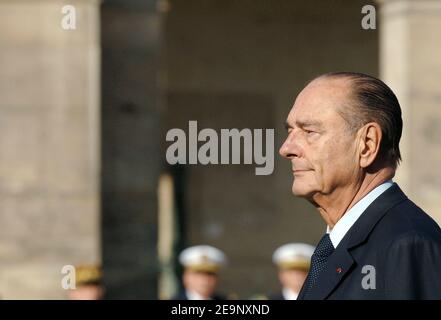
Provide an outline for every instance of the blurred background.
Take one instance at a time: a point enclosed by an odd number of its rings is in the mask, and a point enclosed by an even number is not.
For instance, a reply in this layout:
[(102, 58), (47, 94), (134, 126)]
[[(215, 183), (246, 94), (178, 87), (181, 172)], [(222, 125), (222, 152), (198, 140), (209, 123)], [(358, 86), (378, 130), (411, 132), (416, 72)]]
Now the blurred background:
[[(441, 110), (439, 106), (441, 99), (441, 0), (321, 0), (305, 1), (283, 0), (0, 0), (0, 299), (65, 299), (68, 295), (61, 285), (64, 265), (102, 264), (106, 299), (167, 299), (179, 290), (181, 270), (176, 258), (180, 251), (189, 245), (208, 244), (223, 250), (230, 262), (222, 274), (220, 290), (234, 297), (243, 299), (278, 289), (276, 269), (271, 260), (274, 250), (282, 244), (299, 241), (316, 244), (325, 230), (325, 224), (312, 206), (291, 194), (292, 175), (289, 162), (280, 158), (277, 151), (285, 137), (283, 124), (297, 94), (311, 77), (330, 71), (357, 71), (380, 77), (392, 88), (399, 98), (403, 110), (404, 130), (401, 146), (403, 158), (396, 180), (408, 195), (437, 221), (441, 223), (441, 147)], [(165, 158), (167, 129), (182, 128), (187, 132), (188, 120), (198, 120), (198, 128), (275, 128), (275, 171), (269, 176), (255, 176), (255, 165), (168, 165)], [(365, 4), (376, 7), (376, 29), (362, 29), (362, 8)], [(62, 29), (64, 5), (73, 5), (76, 14), (75, 29)]]

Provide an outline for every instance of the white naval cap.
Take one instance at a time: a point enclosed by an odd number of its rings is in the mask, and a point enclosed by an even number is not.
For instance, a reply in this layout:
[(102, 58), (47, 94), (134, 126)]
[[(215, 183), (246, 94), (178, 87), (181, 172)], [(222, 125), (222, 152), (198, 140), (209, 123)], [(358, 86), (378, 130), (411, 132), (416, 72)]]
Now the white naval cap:
[(179, 259), (180, 263), (188, 270), (196, 271), (201, 272), (205, 272), (218, 273), (219, 269), (226, 264), (227, 260), (225, 254), (220, 250), (214, 247), (206, 245), (200, 245), (187, 248), (180, 253)]
[(298, 269), (308, 271), (310, 267), (310, 263), (311, 257), (315, 249), (315, 247), (311, 245), (303, 243), (290, 243), (284, 245), (280, 247), (274, 252), (273, 257), (273, 262), (281, 269)]

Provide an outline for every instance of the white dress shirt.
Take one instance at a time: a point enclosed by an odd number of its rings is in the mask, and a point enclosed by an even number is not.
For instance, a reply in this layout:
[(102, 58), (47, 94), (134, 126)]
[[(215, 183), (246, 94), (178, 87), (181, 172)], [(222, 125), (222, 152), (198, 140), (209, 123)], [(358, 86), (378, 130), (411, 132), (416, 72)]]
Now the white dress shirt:
[(285, 300), (297, 300), (298, 294), (299, 293), (294, 291), (289, 288), (283, 288), (282, 290), (282, 294)]
[(213, 300), (210, 298), (207, 299), (202, 296), (196, 292), (195, 291), (187, 290), (186, 291), (186, 295), (188, 300)]
[(373, 201), (377, 198), (384, 192), (393, 185), (392, 180), (388, 180), (371, 191), (346, 212), (334, 226), (332, 229), (328, 226), (327, 229), (327, 233), (329, 233), (330, 239), (335, 249), (349, 230)]

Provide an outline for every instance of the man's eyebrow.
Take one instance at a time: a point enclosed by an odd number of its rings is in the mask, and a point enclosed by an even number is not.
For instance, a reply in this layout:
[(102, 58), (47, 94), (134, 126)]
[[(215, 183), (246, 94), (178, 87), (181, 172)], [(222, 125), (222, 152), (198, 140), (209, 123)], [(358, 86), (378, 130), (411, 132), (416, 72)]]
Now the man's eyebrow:
[[(322, 122), (313, 120), (307, 120), (303, 121), (301, 120), (297, 120), (295, 125), (301, 128), (314, 126), (315, 127), (321, 128), (322, 126)], [(286, 130), (294, 128), (286, 121), (285, 120), (284, 126)]]
[(299, 120), (297, 121), (296, 122), (297, 126), (301, 127), (301, 128), (314, 126), (315, 127), (319, 127), (319, 129), (323, 125), (321, 121), (312, 120), (308, 120), (302, 121), (303, 120)]

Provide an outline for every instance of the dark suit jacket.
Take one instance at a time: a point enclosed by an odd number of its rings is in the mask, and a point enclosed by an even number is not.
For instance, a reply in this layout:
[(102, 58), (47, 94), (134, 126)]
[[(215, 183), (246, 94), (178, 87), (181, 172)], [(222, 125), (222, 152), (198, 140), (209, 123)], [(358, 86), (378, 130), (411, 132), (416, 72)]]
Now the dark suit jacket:
[(365, 211), (351, 228), (328, 259), (326, 266), (320, 274), (313, 288), (305, 296), (304, 287), (300, 292), (298, 300), (323, 299), (441, 299), (441, 229), (429, 216), (406, 197), (396, 183), (374, 201)]

